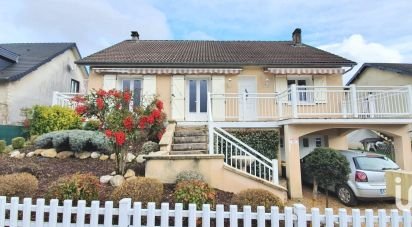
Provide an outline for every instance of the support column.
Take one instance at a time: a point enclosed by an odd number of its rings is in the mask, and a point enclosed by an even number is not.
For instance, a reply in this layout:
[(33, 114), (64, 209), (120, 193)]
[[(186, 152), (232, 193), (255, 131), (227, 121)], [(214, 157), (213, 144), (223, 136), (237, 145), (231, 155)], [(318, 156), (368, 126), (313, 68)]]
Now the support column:
[(412, 171), (412, 162), (411, 143), (411, 139), (407, 131), (406, 131), (401, 135), (403, 136), (396, 136), (394, 139), (394, 146), (396, 163), (400, 166), (401, 169), (409, 171)]
[(299, 138), (296, 132), (296, 128), (294, 126), (286, 125), (284, 127), (284, 146), (285, 150), (286, 170), (288, 185), (288, 191), (290, 198), (294, 199), (303, 197), (302, 191), (301, 174), (300, 160), (299, 145)]

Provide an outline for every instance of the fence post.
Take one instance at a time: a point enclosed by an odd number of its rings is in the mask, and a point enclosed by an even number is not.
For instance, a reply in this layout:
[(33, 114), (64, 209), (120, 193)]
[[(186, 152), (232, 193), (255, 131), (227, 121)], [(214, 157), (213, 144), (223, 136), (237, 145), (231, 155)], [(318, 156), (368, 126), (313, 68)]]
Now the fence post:
[(295, 215), (296, 213), (297, 219), (295, 222), (294, 226), (299, 227), (305, 227), (307, 226), (306, 215), (306, 209), (304, 205), (302, 204), (294, 204), (294, 208), (293, 208)]
[(352, 111), (354, 118), (358, 118), (358, 113), (357, 96), (357, 90), (356, 85), (352, 84), (350, 86), (350, 97), (351, 97), (350, 99), (351, 103)]
[(292, 116), (293, 118), (297, 118), (298, 116), (298, 105), (297, 107), (298, 101), (297, 92), (297, 88), (295, 84), (292, 84), (291, 87), (291, 100), (292, 112)]
[(281, 98), (280, 99), (279, 94), (278, 94), (274, 97), (276, 97), (275, 99), (277, 103), (277, 107), (278, 119), (282, 119), (283, 111), (282, 107), (283, 108), (282, 104), (283, 105)]
[(119, 225), (117, 226), (121, 227), (125, 227), (129, 226), (130, 223), (129, 212), (131, 208), (131, 199), (129, 198), (123, 198), (119, 203), (119, 214), (118, 218), (120, 219), (118, 221)]
[(412, 115), (412, 85), (407, 85), (408, 93), (408, 109), (410, 114)]
[(242, 103), (243, 101), (242, 110), (242, 121), (245, 121), (245, 115), (247, 110), (246, 106), (247, 98), (247, 93), (243, 93), (242, 96)]
[(276, 159), (272, 159), (272, 183), (278, 185), (279, 183), (279, 181), (278, 176), (279, 178), (278, 169), (278, 160)]
[(207, 105), (208, 103), (208, 112), (209, 110), (208, 117), (208, 138), (209, 136), (208, 142), (209, 154), (213, 154), (213, 145), (214, 143), (213, 138), (214, 140), (213, 133), (214, 126), (213, 121), (213, 115), (211, 101), (212, 103), (211, 95), (209, 91), (207, 94), (208, 100)]

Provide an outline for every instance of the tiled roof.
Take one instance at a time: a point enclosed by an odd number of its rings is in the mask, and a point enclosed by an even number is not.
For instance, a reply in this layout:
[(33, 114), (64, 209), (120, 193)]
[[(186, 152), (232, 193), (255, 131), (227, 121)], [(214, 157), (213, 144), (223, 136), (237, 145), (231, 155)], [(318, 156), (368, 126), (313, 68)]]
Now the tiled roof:
[(364, 63), (361, 67), (347, 83), (347, 85), (349, 85), (355, 81), (363, 71), (370, 67), (372, 68), (376, 68), (381, 70), (390, 71), (397, 73), (403, 74), (407, 75), (412, 76), (412, 64), (404, 63)]
[(330, 53), (304, 44), (296, 46), (290, 41), (205, 41), (183, 40), (126, 40), (110, 47), (84, 58), (77, 62), (78, 64), (91, 65), (122, 65), (145, 66), (209, 66), (232, 66), (236, 65), (240, 66), (249, 65), (276, 66), (306, 66), (314, 65), (321, 66), (325, 65), (338, 67), (343, 66), (350, 66), (356, 64), (351, 61)]
[(0, 48), (7, 50), (18, 55), (17, 62), (13, 62), (6, 59), (0, 58), (0, 80), (12, 81), (17, 80), (23, 77), (29, 73), (35, 70), (42, 65), (48, 62), (58, 55), (71, 48), (76, 48), (76, 43), (11, 43), (9, 44), (0, 44)]

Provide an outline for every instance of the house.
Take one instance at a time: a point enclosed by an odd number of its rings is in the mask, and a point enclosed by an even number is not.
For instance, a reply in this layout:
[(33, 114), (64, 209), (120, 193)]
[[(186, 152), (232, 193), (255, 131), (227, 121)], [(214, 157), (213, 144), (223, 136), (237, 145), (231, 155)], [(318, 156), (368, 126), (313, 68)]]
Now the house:
[(53, 91), (66, 92), (73, 92), (77, 93), (86, 91), (86, 83), (88, 75), (85, 67), (80, 67), (74, 64), (74, 61), (79, 60), (81, 57), (75, 43), (12, 43), (8, 44), (0, 44), (0, 124), (14, 124), (22, 121), (21, 109), (37, 105), (52, 105)]
[[(360, 68), (354, 75), (346, 84), (348, 86), (352, 84), (359, 86), (395, 86), (412, 85), (412, 64), (402, 63), (364, 63)], [(348, 134), (348, 138), (349, 146), (353, 148), (357, 147), (360, 141), (366, 138), (376, 138), (377, 135), (387, 139), (389, 137), (379, 133), (368, 130), (363, 130), (363, 134), (357, 131)], [(412, 125), (410, 128), (410, 134), (412, 138)]]
[[(132, 32), (132, 38), (121, 42), (82, 59), (77, 64), (90, 66), (88, 89), (118, 89), (134, 91), (134, 105), (139, 105), (143, 97), (157, 95), (165, 104), (165, 109), (169, 119), (176, 120), (178, 129), (184, 125), (207, 125), (207, 141), (199, 131), (188, 131), (177, 129), (171, 123), (162, 139), (166, 145), (164, 155), (149, 156), (146, 166), (146, 175), (159, 178), (164, 182), (172, 182), (178, 171), (193, 168), (203, 173), (211, 184), (234, 192), (246, 187), (256, 187), (267, 188), (282, 195), (286, 190), (279, 182), (278, 176), (281, 163), (286, 167), (287, 193), (293, 198), (302, 197), (300, 159), (312, 151), (314, 147), (327, 146), (338, 149), (347, 149), (346, 134), (357, 129), (372, 129), (391, 134), (394, 138), (396, 153), (396, 160), (402, 168), (412, 169), (409, 164), (412, 160), (410, 142), (406, 127), (412, 120), (412, 90), (408, 87), (362, 88), (342, 86), (342, 75), (356, 64), (352, 61), (302, 43), (301, 30), (297, 29), (293, 32), (291, 41), (207, 41), (185, 40), (140, 40), (138, 32)], [(229, 133), (224, 128), (277, 128), (280, 132), (281, 140), (278, 160), (270, 160)], [(387, 98), (388, 94), (393, 94), (399, 104), (387, 112), (385, 108), (392, 105)], [(371, 97), (375, 97), (375, 105), (364, 109), (364, 105)], [(186, 144), (177, 144), (178, 140), (173, 140), (173, 136), (178, 137), (186, 136)], [(208, 150), (208, 154), (203, 154), (200, 150)]]

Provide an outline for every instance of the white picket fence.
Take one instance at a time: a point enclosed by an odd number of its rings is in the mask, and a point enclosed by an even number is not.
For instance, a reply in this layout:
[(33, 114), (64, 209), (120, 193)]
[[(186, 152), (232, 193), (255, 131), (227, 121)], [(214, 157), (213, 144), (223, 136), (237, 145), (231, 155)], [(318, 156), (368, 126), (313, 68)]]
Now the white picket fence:
[(147, 208), (143, 208), (142, 203), (138, 202), (132, 203), (130, 199), (124, 199), (119, 202), (119, 207), (114, 207), (113, 201), (106, 201), (103, 206), (97, 201), (92, 201), (91, 206), (87, 206), (85, 201), (78, 201), (75, 207), (71, 200), (65, 200), (61, 205), (57, 199), (50, 200), (49, 204), (45, 204), (45, 199), (37, 199), (34, 205), (31, 198), (24, 198), (22, 205), (17, 197), (12, 197), (9, 201), (3, 195), (0, 199), (0, 226), (37, 226), (62, 226), (66, 227), (73, 226), (125, 226), (188, 226), (193, 227), (201, 225), (205, 227), (210, 226), (224, 227), (229, 226), (235, 227), (240, 226), (255, 226), (262, 227), (266, 226), (305, 227), (309, 224), (314, 227), (324, 226), (329, 227), (338, 225), (342, 227), (349, 226), (357, 227), (364, 226), (368, 227), (377, 226), (381, 227), (388, 226), (394, 227), (403, 226), (411, 226), (411, 210), (405, 210), (400, 213), (395, 208), (388, 213), (381, 208), (376, 214), (373, 210), (368, 209), (362, 212), (358, 209), (352, 209), (350, 214), (344, 209), (339, 209), (337, 214), (332, 208), (327, 208), (322, 214), (318, 208), (312, 208), (309, 213), (303, 205), (297, 204), (292, 207), (287, 207), (281, 212), (278, 207), (271, 207), (270, 212), (266, 212), (264, 207), (257, 207), (257, 212), (252, 212), (251, 206), (244, 206), (241, 212), (236, 205), (230, 205), (229, 210), (225, 210), (223, 205), (216, 205), (216, 209), (212, 210), (210, 205), (204, 204), (201, 210), (197, 210), (196, 205), (190, 204), (186, 210), (181, 203), (176, 203), (174, 209), (170, 209), (169, 203), (162, 203), (158, 209), (155, 203), (148, 203)]

